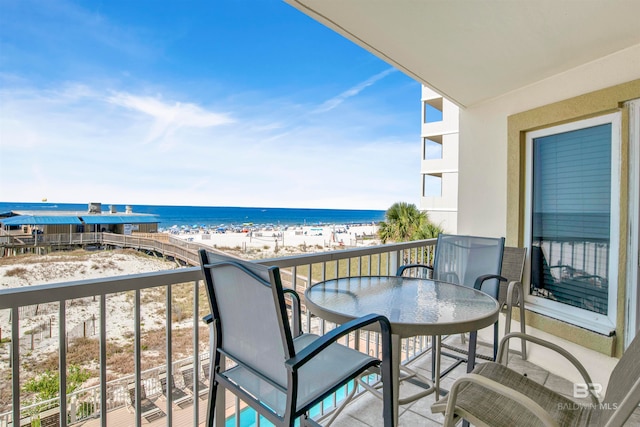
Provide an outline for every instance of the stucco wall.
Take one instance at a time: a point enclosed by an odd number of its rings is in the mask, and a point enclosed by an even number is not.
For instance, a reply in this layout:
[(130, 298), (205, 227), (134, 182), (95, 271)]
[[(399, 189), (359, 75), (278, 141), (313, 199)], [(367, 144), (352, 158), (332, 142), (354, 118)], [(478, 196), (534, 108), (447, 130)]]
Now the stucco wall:
[(640, 43), (631, 48), (627, 49), (513, 92), (485, 103), (460, 110), (458, 229), (459, 234), (473, 234), (491, 236), (506, 236), (509, 244), (517, 244), (517, 236), (511, 235), (507, 232), (507, 116), (640, 78)]
[[(522, 165), (525, 159), (520, 145), (522, 132), (613, 111), (621, 107), (624, 101), (640, 97), (640, 44), (631, 48), (480, 105), (461, 111), (460, 125), (459, 212), (459, 233), (498, 236), (505, 236), (509, 245), (521, 245), (523, 238), (523, 222), (522, 211), (524, 198)], [(607, 336), (592, 333), (578, 334), (581, 325), (575, 326), (527, 311), (527, 323), (584, 346), (611, 355), (621, 353), (624, 324), (624, 301), (625, 275), (620, 273), (618, 280), (618, 305), (615, 335)], [(622, 121), (622, 189), (626, 188), (625, 148), (628, 134), (624, 128), (626, 121)], [(626, 260), (622, 251), (619, 258), (619, 271), (623, 271)], [(622, 192), (621, 208), (626, 207), (627, 196)], [(621, 228), (627, 223), (623, 208), (621, 216)], [(621, 229), (621, 236), (626, 233)]]

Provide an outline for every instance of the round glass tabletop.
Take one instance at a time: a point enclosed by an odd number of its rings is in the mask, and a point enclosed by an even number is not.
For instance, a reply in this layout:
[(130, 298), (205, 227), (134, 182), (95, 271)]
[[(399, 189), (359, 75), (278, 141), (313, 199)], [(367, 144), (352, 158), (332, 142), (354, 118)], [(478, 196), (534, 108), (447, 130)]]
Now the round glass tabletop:
[(364, 276), (329, 280), (315, 284), (305, 292), (306, 303), (311, 312), (324, 319), (337, 323), (342, 323), (372, 313), (386, 316), (391, 323), (392, 333), (406, 337), (420, 335), (441, 335), (478, 330), (494, 323), (498, 319), (499, 309), (498, 302), (490, 296), (480, 291), (468, 287), (426, 279), (391, 276)]

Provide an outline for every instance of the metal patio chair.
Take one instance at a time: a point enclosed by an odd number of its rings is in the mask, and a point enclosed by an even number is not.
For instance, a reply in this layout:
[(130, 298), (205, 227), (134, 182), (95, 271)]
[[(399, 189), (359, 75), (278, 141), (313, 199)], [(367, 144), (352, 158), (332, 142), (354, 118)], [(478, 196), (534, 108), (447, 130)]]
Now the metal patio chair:
[[(212, 364), (207, 425), (213, 425), (218, 387), (229, 390), (276, 426), (292, 426), (298, 418), (302, 427), (319, 425), (307, 415), (309, 410), (338, 389), (372, 368), (379, 366), (383, 382), (383, 416), (385, 426), (392, 426), (393, 409), (390, 325), (386, 317), (372, 314), (339, 326), (323, 336), (300, 332), (300, 301), (296, 291), (283, 288), (278, 268), (230, 259), (216, 262), (219, 256), (214, 254), (209, 255), (205, 250), (200, 250), (200, 257), (212, 313), (209, 317), (213, 340), (210, 359)], [(356, 330), (368, 326), (380, 328), (383, 354), (383, 361), (337, 343), (338, 339)], [(291, 304), (293, 316), (293, 327), (289, 321), (287, 303)], [(231, 369), (225, 366), (225, 357), (236, 363)]]
[[(512, 309), (516, 305), (520, 310), (519, 314), (520, 320), (520, 331), (526, 334), (524, 304), (524, 291), (522, 283), (522, 277), (524, 268), (526, 252), (526, 248), (504, 246), (500, 275), (507, 280), (500, 280), (499, 290), (497, 298), (502, 310), (505, 314), (505, 324), (504, 333), (505, 335), (511, 332)], [(398, 270), (397, 275), (401, 275), (426, 278), (431, 278), (433, 269), (429, 266), (422, 264), (410, 264), (401, 266)], [(523, 360), (526, 360), (526, 342), (523, 340), (521, 344), (521, 351), (519, 352)], [(484, 357), (481, 354), (476, 357)]]
[(176, 386), (173, 374), (170, 378), (170, 381), (167, 380), (167, 372), (159, 373), (159, 379), (162, 389), (162, 393), (169, 402), (169, 391), (171, 391), (171, 402), (181, 408), (183, 408), (191, 404), (193, 401), (192, 395), (186, 392), (182, 389)]
[[(526, 255), (526, 248), (512, 247), (505, 246), (503, 256), (500, 275), (506, 279), (506, 281), (500, 281), (498, 299), (502, 311), (505, 312), (505, 322), (504, 335), (508, 335), (511, 331), (512, 310), (515, 305), (519, 308), (519, 320), (521, 333), (526, 333), (525, 309), (524, 300), (524, 289), (522, 283), (522, 279)], [(526, 340), (522, 340), (520, 354), (523, 360), (527, 359), (526, 346)]]
[[(140, 385), (140, 399), (141, 417), (150, 422), (165, 416), (167, 415), (151, 400), (147, 396), (145, 388), (144, 379)], [(135, 383), (130, 383), (128, 386), (128, 391), (131, 410), (135, 413), (136, 406)]]
[(195, 397), (196, 393), (196, 385), (197, 387), (197, 394), (200, 398), (204, 399), (207, 397), (209, 388), (206, 384), (199, 379), (199, 370), (195, 371), (196, 376), (196, 380), (194, 383), (194, 370), (193, 366), (189, 366), (181, 369), (181, 373), (186, 390), (187, 388)]
[[(438, 237), (432, 266), (421, 264), (409, 264), (399, 267), (397, 275), (412, 275), (416, 277), (428, 277), (438, 280), (467, 286), (483, 291), (498, 300), (500, 291), (499, 281), (507, 281), (500, 274), (504, 250), (504, 238), (496, 238), (458, 235), (440, 234)], [(442, 377), (448, 373), (460, 364), (467, 361), (465, 349), (442, 342), (441, 346), (458, 354), (444, 352), (440, 353), (458, 360), (443, 372)], [(493, 361), (497, 352), (498, 340), (498, 321), (494, 326)], [(465, 339), (462, 335), (463, 344)]]
[[(445, 413), (444, 427), (452, 426), (462, 419), (466, 420), (477, 426), (497, 427), (504, 426), (583, 426), (594, 427), (603, 426), (616, 427), (623, 426), (640, 403), (640, 330), (636, 336), (615, 367), (609, 379), (604, 398), (601, 402), (597, 395), (590, 386), (593, 384), (586, 370), (575, 357), (561, 347), (535, 337), (520, 333), (513, 333), (506, 336), (501, 340), (497, 361), (480, 364), (472, 372), (461, 377), (454, 383), (448, 395), (431, 406), (432, 413)], [(590, 403), (579, 403), (564, 396), (507, 367), (508, 357), (505, 357), (505, 349), (512, 338), (524, 339), (551, 349), (564, 357), (574, 365), (583, 378), (584, 394), (589, 390)]]

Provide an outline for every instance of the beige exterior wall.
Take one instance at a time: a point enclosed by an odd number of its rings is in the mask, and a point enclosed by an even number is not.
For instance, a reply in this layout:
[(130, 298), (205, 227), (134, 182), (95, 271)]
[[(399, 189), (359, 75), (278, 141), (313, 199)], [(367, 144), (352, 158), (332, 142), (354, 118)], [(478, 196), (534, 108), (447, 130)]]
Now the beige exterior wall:
[(618, 292), (616, 334), (609, 338), (566, 323), (527, 311), (527, 322), (540, 330), (605, 354), (618, 355), (623, 351), (625, 274), (626, 224), (627, 183), (626, 152), (628, 148), (628, 124), (621, 108), (624, 101), (640, 97), (640, 44), (630, 48), (479, 105), (460, 111), (459, 197), (458, 232), (462, 234), (474, 234), (492, 236), (506, 236), (508, 245), (522, 245), (524, 237), (523, 207), (524, 203), (524, 169), (523, 136), (525, 131), (543, 128), (618, 110), (622, 111), (622, 135), (621, 232)]
[(517, 244), (517, 236), (512, 233), (507, 233), (507, 181), (515, 177), (507, 177), (507, 117), (519, 113), (589, 93), (601, 89), (632, 81), (640, 78), (640, 44), (633, 47), (513, 92), (486, 103), (460, 110), (458, 232), (482, 234), (489, 236), (506, 236), (510, 245)]

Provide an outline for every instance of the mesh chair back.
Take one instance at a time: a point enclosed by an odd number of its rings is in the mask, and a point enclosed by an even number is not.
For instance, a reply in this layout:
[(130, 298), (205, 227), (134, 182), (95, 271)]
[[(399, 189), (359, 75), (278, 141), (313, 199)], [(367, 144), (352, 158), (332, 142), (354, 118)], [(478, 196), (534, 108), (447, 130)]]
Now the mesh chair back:
[(526, 252), (526, 248), (512, 247), (505, 246), (504, 249), (501, 271), (500, 275), (508, 280), (501, 282), (498, 300), (501, 305), (506, 304), (508, 286), (512, 281), (521, 282), (523, 273)]
[[(638, 384), (640, 380), (640, 331), (638, 331), (634, 339), (624, 353), (613, 370), (608, 383), (603, 403), (598, 409), (599, 425), (604, 425), (614, 413), (614, 409), (618, 409), (630, 414), (640, 403), (640, 390), (638, 390)], [(625, 398), (629, 399), (625, 403)]]
[[(437, 243), (433, 269), (433, 275), (434, 279), (458, 284), (466, 286), (473, 287), (477, 278), (486, 274), (500, 274), (504, 247), (504, 238), (495, 238), (440, 234)], [(483, 284), (482, 290), (497, 299), (499, 287), (497, 279), (491, 279)]]
[(285, 387), (287, 382), (287, 374), (283, 361), (292, 355), (292, 351), (285, 347), (284, 342), (292, 343), (288, 323), (282, 318), (284, 303), (281, 286), (278, 293), (272, 287), (275, 280), (280, 287), (279, 272), (277, 267), (267, 267), (257, 264), (234, 260), (208, 264), (203, 267), (210, 273), (211, 285), (207, 279), (207, 288), (212, 312), (220, 327), (220, 337), (216, 337), (218, 348), (245, 365)]

